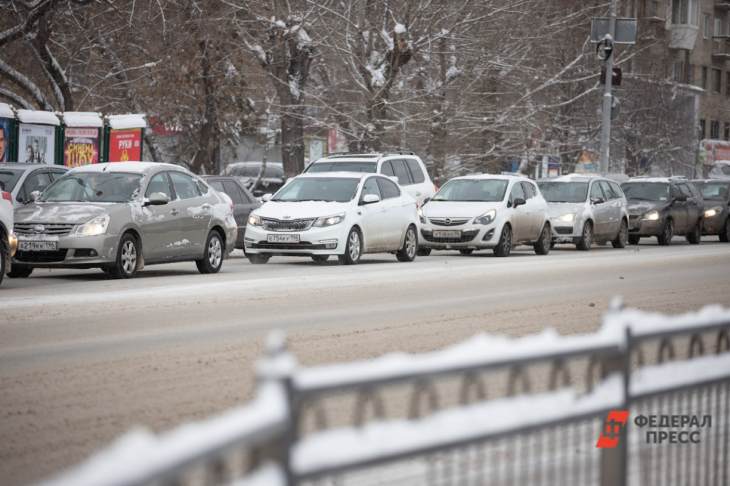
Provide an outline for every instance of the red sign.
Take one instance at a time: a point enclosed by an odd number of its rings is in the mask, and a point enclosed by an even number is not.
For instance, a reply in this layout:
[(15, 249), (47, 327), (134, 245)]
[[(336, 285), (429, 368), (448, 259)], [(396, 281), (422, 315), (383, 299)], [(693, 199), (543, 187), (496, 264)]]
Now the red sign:
[(109, 137), (109, 162), (116, 162), (137, 161), (141, 160), (142, 154), (142, 128), (135, 129), (111, 130)]
[(99, 162), (99, 129), (95, 128), (66, 128), (65, 132), (64, 149), (64, 165), (68, 167), (77, 167), (90, 164), (94, 164)]
[(622, 430), (626, 426), (629, 416), (628, 410), (611, 410), (605, 420), (604, 427), (601, 431), (596, 446), (598, 448), (614, 448), (618, 446)]

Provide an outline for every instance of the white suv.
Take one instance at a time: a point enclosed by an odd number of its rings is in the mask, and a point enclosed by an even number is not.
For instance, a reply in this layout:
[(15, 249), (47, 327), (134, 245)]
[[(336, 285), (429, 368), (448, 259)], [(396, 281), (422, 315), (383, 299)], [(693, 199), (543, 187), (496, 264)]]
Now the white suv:
[(13, 232), (14, 215), (13, 210), (12, 197), (10, 193), (4, 190), (4, 185), (0, 184), (0, 284), (5, 274), (9, 271), (11, 258), (14, 254), (17, 247), (17, 240)]
[(422, 160), (412, 152), (396, 152), (398, 153), (342, 154), (333, 154), (317, 160), (304, 169), (306, 173), (332, 172), (353, 172), (376, 173), (397, 178), (399, 185), (416, 200), (419, 207), (425, 199), (433, 196), (436, 191), (436, 187), (433, 183)]

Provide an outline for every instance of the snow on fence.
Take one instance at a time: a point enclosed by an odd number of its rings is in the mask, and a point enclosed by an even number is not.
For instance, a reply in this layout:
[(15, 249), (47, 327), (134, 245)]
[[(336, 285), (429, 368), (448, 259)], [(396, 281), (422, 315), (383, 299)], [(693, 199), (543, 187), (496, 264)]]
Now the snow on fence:
[[(438, 351), (416, 355), (397, 354), (351, 363), (304, 368), (286, 351), (283, 336), (275, 333), (267, 340), (267, 356), (257, 364), (257, 397), (245, 407), (159, 435), (134, 430), (78, 466), (44, 483), (50, 485), (232, 484), (240, 485), (349, 484), (599, 484), (603, 486), (634, 484), (729, 484), (730, 390), (730, 311), (717, 307), (674, 317), (622, 309), (616, 302), (596, 334), (560, 336), (552, 330), (516, 339), (481, 334), (463, 343)], [(629, 412), (623, 424), (612, 421), (617, 410)], [(606, 437), (612, 447), (596, 448), (600, 437)]]

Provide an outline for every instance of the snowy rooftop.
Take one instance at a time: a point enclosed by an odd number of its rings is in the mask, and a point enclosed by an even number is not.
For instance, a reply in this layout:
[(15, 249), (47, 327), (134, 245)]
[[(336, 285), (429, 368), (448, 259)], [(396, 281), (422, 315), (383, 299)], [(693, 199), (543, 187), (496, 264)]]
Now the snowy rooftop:
[(0, 117), (7, 118), (15, 118), (15, 115), (12, 109), (8, 104), (4, 103), (0, 103)]
[(109, 128), (116, 129), (146, 128), (148, 126), (144, 114), (124, 114), (122, 115), (111, 115), (107, 116)]
[(96, 127), (100, 128), (103, 127), (103, 121), (100, 113), (92, 112), (64, 112), (62, 115), (64, 123), (67, 127)]
[(17, 118), (22, 123), (43, 124), (56, 126), (60, 125), (60, 121), (54, 112), (43, 111), (27, 110), (22, 109), (17, 111)]

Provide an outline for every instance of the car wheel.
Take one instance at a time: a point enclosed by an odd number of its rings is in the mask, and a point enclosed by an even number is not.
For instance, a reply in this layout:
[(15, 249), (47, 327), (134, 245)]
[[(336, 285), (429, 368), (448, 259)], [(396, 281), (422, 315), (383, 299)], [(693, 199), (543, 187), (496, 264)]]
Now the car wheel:
[(414, 260), (417, 253), (418, 243), (418, 239), (415, 227), (411, 225), (407, 229), (403, 245), (396, 255), (397, 260), (401, 262), (410, 262)]
[(431, 253), (432, 249), (427, 247), (419, 247), (417, 251), (417, 255), (420, 256), (429, 256)]
[(329, 255), (312, 255), (311, 257), (314, 262), (321, 263), (325, 263), (329, 259)]
[(730, 242), (730, 218), (728, 218), (725, 223), (724, 228), (720, 231), (719, 238), (721, 242)]
[(345, 265), (353, 265), (358, 263), (360, 259), (362, 250), (362, 242), (360, 233), (357, 228), (353, 227), (348, 234), (344, 255), (338, 255), (339, 263)]
[(590, 251), (593, 241), (593, 231), (591, 222), (585, 222), (582, 231), (581, 236), (576, 245), (576, 249), (583, 251)]
[(685, 236), (687, 240), (690, 244), (700, 244), (701, 240), (702, 232), (702, 220), (698, 220), (698, 221), (693, 230)]
[(673, 237), (673, 224), (671, 220), (666, 220), (662, 229), (662, 233), (657, 237), (659, 245), (664, 246), (670, 245)]
[(18, 264), (13, 264), (10, 271), (6, 274), (10, 278), (26, 278), (30, 276), (33, 272), (33, 268), (26, 265)]
[(195, 262), (200, 273), (205, 274), (218, 273), (222, 266), (224, 254), (224, 245), (222, 237), (218, 231), (214, 230), (210, 232), (206, 241), (204, 257)]
[(511, 228), (507, 223), (503, 227), (498, 244), (493, 251), (496, 257), (506, 257), (510, 254), (512, 246), (512, 233)]
[(625, 220), (622, 220), (619, 231), (616, 237), (612, 242), (613, 248), (625, 248), (627, 244), (628, 234), (628, 226)]
[(472, 249), (460, 249), (459, 252), (462, 255), (470, 255), (472, 254), (474, 250)]
[(637, 235), (629, 235), (628, 238), (629, 244), (634, 245), (638, 245), (640, 241), (641, 237)]
[(549, 254), (551, 245), (552, 238), (550, 225), (547, 222), (543, 227), (539, 240), (533, 245), (535, 253), (539, 255), (545, 255)]
[(246, 254), (247, 259), (248, 259), (251, 264), (266, 264), (269, 260), (271, 256), (270, 255), (260, 254)]
[(109, 267), (109, 274), (115, 278), (133, 278), (137, 272), (139, 255), (137, 239), (130, 233), (125, 233), (121, 238), (115, 263)]

